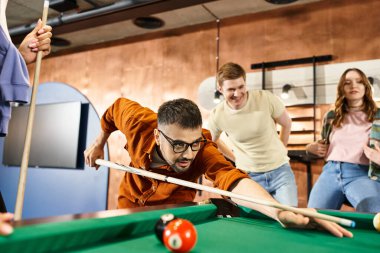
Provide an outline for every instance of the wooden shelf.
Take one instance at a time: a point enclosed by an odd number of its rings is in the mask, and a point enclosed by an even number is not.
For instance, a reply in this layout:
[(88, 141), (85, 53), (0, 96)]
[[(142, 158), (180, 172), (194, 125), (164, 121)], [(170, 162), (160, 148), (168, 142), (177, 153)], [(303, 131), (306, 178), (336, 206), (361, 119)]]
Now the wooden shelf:
[(314, 134), (314, 130), (299, 130), (297, 131), (291, 131), (291, 134)]
[(302, 105), (295, 105), (286, 107), (289, 114), (293, 123), (289, 138), (288, 147), (289, 150), (301, 149), (305, 149), (306, 145), (314, 141), (315, 126), (314, 122), (317, 116), (316, 116), (313, 104), (304, 104)]
[(310, 143), (288, 143), (288, 146), (305, 146)]
[(300, 108), (305, 107), (313, 107), (313, 104), (300, 104), (296, 105), (290, 105), (285, 107), (290, 108), (295, 108), (302, 107)]
[[(291, 134), (295, 134), (297, 135), (304, 134), (313, 134), (314, 132), (314, 130), (293, 130), (289, 133)], [(281, 131), (277, 131), (278, 135), (280, 132)]]
[(293, 116), (292, 121), (310, 121), (314, 120), (314, 117), (310, 116), (307, 116), (303, 117), (294, 117)]

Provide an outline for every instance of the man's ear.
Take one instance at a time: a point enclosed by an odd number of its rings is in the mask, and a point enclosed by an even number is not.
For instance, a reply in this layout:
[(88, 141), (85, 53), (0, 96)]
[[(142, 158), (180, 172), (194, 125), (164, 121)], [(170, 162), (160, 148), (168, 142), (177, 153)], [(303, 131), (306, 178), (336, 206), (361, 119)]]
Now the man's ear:
[(159, 138), (159, 133), (158, 129), (154, 129), (154, 135), (155, 141), (158, 146), (160, 145)]
[(219, 84), (217, 85), (217, 89), (220, 93), (224, 94), (223, 93), (222, 91), (223, 91), (221, 86)]

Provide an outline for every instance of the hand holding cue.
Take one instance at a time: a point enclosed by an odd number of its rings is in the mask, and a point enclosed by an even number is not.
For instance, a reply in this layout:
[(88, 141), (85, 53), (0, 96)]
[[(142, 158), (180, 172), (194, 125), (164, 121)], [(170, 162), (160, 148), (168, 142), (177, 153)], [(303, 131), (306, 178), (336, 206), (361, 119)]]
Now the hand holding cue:
[[(18, 189), (15, 209), (15, 213), (14, 218), (16, 221), (21, 220), (24, 199), (26, 179), (29, 158), (31, 142), (32, 132), (33, 125), (34, 121), (36, 98), (37, 91), (38, 89), (40, 70), (43, 53), (42, 51), (38, 51), (37, 56), (34, 74), (33, 85), (29, 112), (27, 126), (22, 159), (20, 170)], [(49, 7), (49, 1), (45, 0), (44, 2), (42, 20), (42, 28), (46, 24), (48, 11)]]
[(108, 161), (100, 159), (96, 159), (95, 163), (102, 166), (109, 167), (120, 170), (129, 172), (138, 175), (183, 186), (199, 190), (203, 190), (209, 192), (214, 193), (225, 196), (242, 200), (253, 203), (267, 206), (304, 215), (304, 216), (316, 218), (333, 222), (349, 227), (355, 227), (355, 222), (351, 220), (341, 218), (301, 209), (277, 203), (253, 198), (223, 190), (199, 184), (175, 178), (166, 176), (148, 171), (131, 167), (129, 166), (121, 165)]

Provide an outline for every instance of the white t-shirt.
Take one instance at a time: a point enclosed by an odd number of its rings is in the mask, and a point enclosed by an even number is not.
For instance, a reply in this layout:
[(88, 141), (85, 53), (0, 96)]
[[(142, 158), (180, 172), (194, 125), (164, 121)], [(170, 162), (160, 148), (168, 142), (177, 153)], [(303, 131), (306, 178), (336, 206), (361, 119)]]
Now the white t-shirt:
[(274, 119), (280, 117), (286, 108), (277, 96), (268, 91), (258, 90), (260, 91), (252, 90), (248, 92), (248, 97), (246, 105), (242, 108), (238, 110), (233, 110), (228, 106), (226, 100), (215, 107), (210, 114), (209, 119), (209, 128), (213, 136), (218, 138), (222, 132), (225, 132), (231, 142), (233, 151), (236, 159), (235, 163), (237, 167), (243, 170), (251, 172), (266, 172), (275, 169), (288, 162), (287, 150), (281, 141), (277, 132), (276, 125)]

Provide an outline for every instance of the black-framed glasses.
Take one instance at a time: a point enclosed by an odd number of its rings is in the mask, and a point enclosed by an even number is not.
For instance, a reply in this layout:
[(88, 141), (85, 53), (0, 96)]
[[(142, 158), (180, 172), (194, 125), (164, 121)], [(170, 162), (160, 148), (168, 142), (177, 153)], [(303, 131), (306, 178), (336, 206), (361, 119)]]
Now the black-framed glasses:
[(191, 143), (187, 143), (182, 141), (176, 140), (171, 139), (171, 138), (164, 134), (161, 130), (157, 129), (165, 138), (171, 145), (175, 153), (182, 153), (184, 152), (190, 147), (192, 151), (197, 151), (201, 149), (205, 144), (207, 141), (208, 140), (204, 139), (197, 140)]

